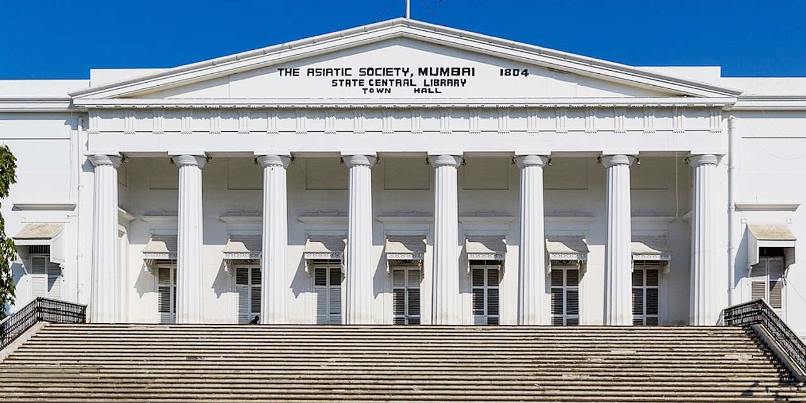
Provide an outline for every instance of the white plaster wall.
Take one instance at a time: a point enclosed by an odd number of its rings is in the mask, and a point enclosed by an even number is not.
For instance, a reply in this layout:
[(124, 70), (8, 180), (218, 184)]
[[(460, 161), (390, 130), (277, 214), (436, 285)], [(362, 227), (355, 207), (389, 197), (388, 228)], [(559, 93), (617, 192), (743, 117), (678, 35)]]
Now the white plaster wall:
[[(736, 133), (737, 139), (736, 202), (759, 204), (778, 203), (801, 204), (806, 198), (806, 189), (802, 185), (806, 180), (806, 112), (736, 112), (737, 128)], [(790, 266), (785, 275), (786, 281), (784, 289), (784, 318), (802, 338), (806, 335), (806, 318), (803, 314), (806, 310), (806, 274), (803, 270), (805, 256), (801, 242), (806, 238), (806, 209), (801, 205), (793, 212), (788, 208), (766, 208), (761, 211), (737, 211), (738, 221), (734, 227), (735, 234), (738, 239), (738, 247), (735, 258), (737, 302), (750, 300), (748, 274), (746, 227), (748, 223), (769, 223), (788, 224), (799, 241), (796, 248), (796, 263)]]
[[(53, 222), (62, 223), (65, 243), (64, 250), (67, 257), (63, 267), (62, 299), (74, 301), (79, 299), (78, 291), (82, 273), (76, 259), (77, 253), (78, 215), (72, 204), (76, 203), (78, 191), (78, 151), (79, 144), (77, 126), (79, 115), (68, 113), (0, 113), (0, 142), (8, 146), (17, 159), (17, 182), (11, 186), (9, 197), (2, 202), (1, 212), (5, 220), (5, 233), (12, 238), (27, 223)], [(12, 275), (16, 283), (16, 303), (10, 308), (13, 310), (30, 302), (32, 295), (28, 277), (30, 261), (25, 253), (12, 264)]]

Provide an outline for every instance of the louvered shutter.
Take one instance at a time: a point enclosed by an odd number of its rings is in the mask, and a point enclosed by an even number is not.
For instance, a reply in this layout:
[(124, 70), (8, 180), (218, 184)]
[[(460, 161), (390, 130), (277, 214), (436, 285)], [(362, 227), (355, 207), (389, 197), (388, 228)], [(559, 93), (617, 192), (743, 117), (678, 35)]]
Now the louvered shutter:
[(769, 296), (769, 305), (780, 313), (783, 305), (783, 278), (782, 278), (784, 269), (783, 264), (783, 259), (779, 258), (768, 259)]
[(317, 324), (327, 324), (329, 318), (328, 305), (327, 268), (318, 267), (314, 269), (314, 290), (316, 301)]
[(261, 314), (261, 272), (260, 268), (253, 268), (249, 270), (251, 270), (250, 281), (251, 282), (250, 286), (251, 296), (250, 294), (251, 308), (250, 321)]
[(47, 264), (48, 293), (48, 298), (61, 299), (61, 287), (62, 281), (61, 268), (58, 264)]
[(33, 299), (34, 298), (47, 296), (47, 275), (46, 271), (48, 257), (36, 256), (38, 257), (31, 257), (31, 291)]
[(751, 283), (751, 300), (762, 299), (766, 299), (766, 294), (767, 282), (763, 280), (753, 280)]
[(236, 271), (235, 288), (237, 299), (238, 322), (242, 324), (247, 323), (251, 320), (250, 303), (249, 270), (248, 268), (237, 268)]
[(419, 269), (410, 269), (407, 273), (408, 285), (407, 294), (407, 312), (409, 324), (420, 324), (420, 294), (421, 272)]
[(564, 323), (564, 270), (559, 269), (551, 270), (551, 303), (552, 325), (558, 326), (562, 326)]
[(488, 317), (486, 325), (499, 325), (499, 287), (498, 289), (499, 281), (499, 269), (492, 267), (487, 267), (487, 300), (486, 302), (487, 306), (486, 313)]
[(472, 307), (474, 318), (474, 325), (482, 325), (487, 323), (484, 317), (484, 272), (483, 268), (473, 268), (472, 273)]
[(160, 315), (160, 323), (174, 323), (173, 308), (175, 305), (175, 292), (172, 288), (174, 279), (172, 277), (172, 268), (160, 267), (158, 270), (158, 311)]

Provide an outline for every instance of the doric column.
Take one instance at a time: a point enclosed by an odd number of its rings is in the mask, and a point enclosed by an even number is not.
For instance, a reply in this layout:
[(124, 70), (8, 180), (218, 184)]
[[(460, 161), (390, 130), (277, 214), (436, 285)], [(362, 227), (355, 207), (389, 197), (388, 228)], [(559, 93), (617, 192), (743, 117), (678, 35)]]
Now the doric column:
[(376, 161), (376, 157), (371, 155), (350, 155), (344, 157), (344, 162), (349, 170), (348, 231), (346, 266), (346, 298), (344, 322), (348, 324), (372, 324), (372, 306), (374, 305), (373, 282), (375, 267), (372, 260), (372, 208), (371, 169)]
[(120, 279), (121, 275), (117, 257), (118, 225), (118, 186), (117, 169), (121, 162), (121, 157), (110, 155), (93, 155), (88, 158), (94, 166), (94, 205), (92, 247), (92, 261), (91, 298), (89, 307), (90, 321), (96, 323), (113, 323), (120, 320)]
[(718, 216), (715, 194), (718, 190), (716, 179), (716, 169), (718, 162), (717, 156), (709, 154), (691, 156), (688, 160), (693, 169), (693, 208), (691, 226), (692, 233), (691, 238), (690, 313), (690, 325), (716, 325), (719, 308), (713, 308), (711, 301), (711, 293), (714, 292), (712, 271), (716, 269), (717, 253), (725, 253), (717, 248), (715, 237), (719, 225), (715, 221)]
[(630, 167), (635, 161), (634, 156), (622, 155), (605, 155), (601, 160), (606, 169), (607, 174), (607, 231), (605, 273), (605, 300), (604, 323), (608, 325), (632, 325), (632, 289), (631, 278), (632, 270), (631, 241)]
[(549, 324), (548, 307), (544, 305), (546, 280), (545, 261), (544, 205), (543, 198), (543, 168), (550, 158), (540, 155), (527, 155), (516, 157), (515, 161), (520, 170), (520, 228), (518, 298), (518, 324), (525, 325), (538, 325)]
[(282, 324), (287, 322), (287, 296), (289, 285), (287, 277), (287, 192), (286, 169), (290, 162), (290, 157), (283, 155), (266, 155), (257, 157), (257, 161), (263, 169), (263, 217), (261, 271), (262, 285), (260, 322), (266, 324)]
[(430, 158), (430, 163), (435, 169), (435, 185), (434, 194), (435, 198), (434, 217), (432, 296), (432, 324), (439, 325), (456, 325), (461, 323), (461, 316), (459, 298), (458, 236), (458, 211), (457, 170), (463, 161), (462, 157), (453, 155), (438, 155)]
[(176, 291), (176, 323), (201, 323), (203, 311), (201, 293), (203, 288), (202, 277), (203, 216), (202, 207), (202, 169), (206, 162), (206, 156), (190, 155), (177, 155), (172, 158), (179, 171), (178, 224), (177, 276)]

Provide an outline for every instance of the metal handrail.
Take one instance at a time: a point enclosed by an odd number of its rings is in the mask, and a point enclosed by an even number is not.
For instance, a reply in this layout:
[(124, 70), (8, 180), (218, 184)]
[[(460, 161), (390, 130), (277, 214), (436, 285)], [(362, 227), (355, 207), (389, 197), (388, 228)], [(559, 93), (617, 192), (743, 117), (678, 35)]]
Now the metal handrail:
[(727, 326), (739, 326), (751, 329), (764, 341), (766, 335), (758, 334), (760, 328), (766, 332), (768, 337), (776, 346), (767, 347), (776, 347), (779, 352), (785, 356), (786, 366), (792, 371), (794, 376), (800, 380), (806, 379), (806, 345), (785, 323), (763, 299), (757, 299), (752, 301), (736, 305), (725, 309), (722, 316), (723, 323)]
[(0, 350), (11, 344), (14, 340), (36, 324), (41, 321), (53, 323), (60, 323), (69, 324), (86, 322), (86, 305), (77, 304), (59, 300), (37, 297), (37, 298), (0, 322)]

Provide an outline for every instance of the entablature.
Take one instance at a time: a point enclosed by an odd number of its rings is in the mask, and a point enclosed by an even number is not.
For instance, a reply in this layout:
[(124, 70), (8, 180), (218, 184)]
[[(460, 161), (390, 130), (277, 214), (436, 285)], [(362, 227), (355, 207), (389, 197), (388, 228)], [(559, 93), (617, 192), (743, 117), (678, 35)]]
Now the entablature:
[(404, 108), (277, 108), (253, 109), (222, 106), (202, 109), (142, 108), (90, 109), (89, 114), (89, 133), (157, 134), (177, 133), (188, 134), (261, 133), (265, 134), (352, 133), (356, 134), (433, 133), (447, 134), (454, 133), (529, 133), (617, 133), (723, 133), (725, 123), (721, 107), (711, 105), (655, 106), (626, 105), (590, 106), (568, 104), (549, 107), (504, 106), (498, 107), (457, 107), (445, 106), (437, 108), (410, 107)]

